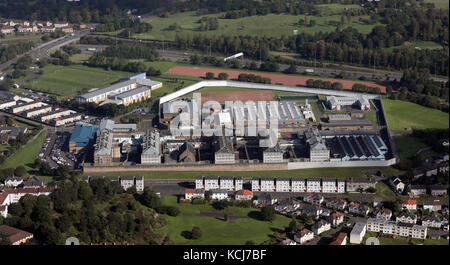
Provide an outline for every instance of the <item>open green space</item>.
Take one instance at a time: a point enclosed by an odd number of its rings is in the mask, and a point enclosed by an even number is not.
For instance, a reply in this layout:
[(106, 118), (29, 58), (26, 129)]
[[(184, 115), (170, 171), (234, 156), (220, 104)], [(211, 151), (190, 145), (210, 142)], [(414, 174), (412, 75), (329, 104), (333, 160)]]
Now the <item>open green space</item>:
[(442, 47), (443, 46), (439, 44), (431, 41), (419, 41), (415, 42), (406, 42), (403, 44), (398, 46), (388, 47), (390, 48), (385, 48), (386, 51), (392, 51), (396, 49), (401, 49), (405, 48), (414, 49), (441, 49)]
[(435, 8), (449, 9), (449, 1), (447, 0), (424, 0), (424, 2), (429, 3), (433, 3), (435, 4)]
[[(259, 210), (254, 208), (246, 208), (231, 207), (223, 211), (233, 215), (238, 215), (243, 217), (237, 219), (233, 222), (229, 221), (224, 221), (219, 218), (199, 216), (185, 216), (181, 215), (176, 217), (164, 216), (168, 221), (168, 224), (155, 232), (167, 234), (175, 244), (210, 245), (217, 245), (221, 244), (228, 245), (242, 245), (249, 240), (253, 240), (257, 245), (268, 239), (274, 232), (284, 230), (288, 226), (291, 219), (281, 215), (277, 215), (275, 220), (271, 223), (266, 221), (262, 221), (250, 216), (252, 216), (251, 212), (259, 212)], [(199, 213), (204, 211), (213, 212), (211, 205), (186, 205), (176, 204), (176, 197), (163, 198), (163, 203), (174, 205), (180, 208), (182, 213)], [(201, 238), (194, 240), (185, 238), (182, 234), (192, 230), (193, 226), (199, 226), (203, 234)]]
[(397, 150), (401, 160), (412, 158), (416, 152), (423, 148), (426, 148), (427, 146), (420, 138), (412, 136), (405, 136), (401, 135), (403, 136), (397, 136), (393, 137)]
[(32, 166), (41, 148), (47, 134), (46, 132), (41, 132), (34, 140), (25, 146), (7, 159), (1, 167), (2, 169), (7, 168), (15, 168), (21, 165), (23, 165), (28, 171), (32, 170)]
[(408, 128), (419, 128), (423, 129), (434, 128), (449, 128), (449, 114), (438, 110), (429, 108), (416, 104), (398, 100), (384, 99), (383, 103), (389, 128), (391, 130), (395, 130), (399, 131)]
[(320, 10), (320, 14), (323, 16), (330, 15), (342, 14), (344, 12), (342, 11), (351, 10), (360, 10), (364, 8), (359, 5), (355, 4), (353, 4), (345, 5), (337, 3), (332, 3), (334, 4), (324, 4), (314, 5)]
[(84, 89), (87, 90), (93, 88), (100, 88), (108, 85), (122, 78), (131, 74), (128, 72), (106, 70), (102, 68), (95, 68), (82, 65), (59, 66), (51, 65), (43, 67), (44, 73), (36, 79), (31, 81), (29, 83), (34, 90), (50, 93), (62, 96), (73, 96), (79, 93)]
[[(328, 32), (336, 30), (336, 25), (327, 24), (330, 22), (336, 22), (340, 23), (341, 15), (321, 16), (307, 16), (307, 20), (315, 20), (316, 24), (310, 27), (305, 25), (297, 25), (300, 18), (305, 16), (299, 16), (284, 14), (270, 14), (263, 16), (252, 16), (235, 19), (219, 19), (219, 29), (210, 31), (202, 31), (198, 30), (199, 26), (198, 20), (205, 16), (221, 18), (222, 13), (196, 16), (195, 12), (183, 12), (172, 15), (168, 18), (152, 17), (145, 19), (145, 21), (151, 23), (154, 28), (149, 32), (135, 35), (134, 37), (144, 39), (175, 40), (176, 34), (201, 34), (209, 36), (219, 36), (223, 35), (230, 36), (236, 36), (240, 35), (277, 37), (293, 35), (295, 30), (308, 33)], [(346, 24), (341, 28), (352, 27), (363, 33), (369, 33), (375, 25), (371, 25), (367, 23), (368, 16), (360, 16), (356, 17), (352, 17), (350, 24)], [(327, 8), (324, 6), (325, 13), (339, 13), (337, 6)], [(177, 30), (169, 30), (169, 27), (175, 23), (181, 27)]]
[(325, 168), (309, 169), (291, 170), (269, 171), (200, 171), (190, 172), (192, 171), (168, 172), (161, 171), (157, 172), (150, 171), (144, 172), (131, 171), (123, 172), (92, 173), (87, 175), (131, 176), (143, 176), (147, 179), (192, 179), (202, 175), (209, 176), (207, 175), (218, 176), (240, 176), (249, 178), (255, 176), (287, 177), (316, 177), (350, 178), (350, 177), (357, 178), (362, 177), (364, 172), (375, 171), (380, 170), (386, 176), (391, 176), (399, 173), (399, 170), (391, 167), (375, 168), (351, 167), (353, 168)]

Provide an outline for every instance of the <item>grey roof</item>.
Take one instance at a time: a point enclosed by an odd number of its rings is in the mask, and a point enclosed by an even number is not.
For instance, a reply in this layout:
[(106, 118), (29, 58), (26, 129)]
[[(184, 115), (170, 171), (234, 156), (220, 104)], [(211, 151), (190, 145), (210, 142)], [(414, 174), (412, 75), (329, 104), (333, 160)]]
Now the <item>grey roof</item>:
[(366, 225), (366, 223), (358, 222), (359, 223), (355, 223), (355, 224), (352, 230), (351, 229), (351, 234), (357, 234), (359, 235), (364, 229)]
[(222, 179), (225, 180), (231, 180), (235, 179), (231, 176), (220, 176), (221, 181)]
[(333, 126), (337, 127), (342, 126), (369, 126), (373, 124), (369, 121), (365, 119), (353, 119), (351, 120), (331, 120), (327, 122), (321, 122), (321, 125), (324, 125), (328, 127)]
[(214, 189), (210, 191), (214, 194), (228, 194), (228, 191), (223, 189)]
[(147, 86), (142, 86), (135, 89), (129, 90), (125, 92), (118, 94), (113, 97), (116, 99), (125, 99), (127, 98), (138, 94), (144, 92), (151, 90), (151, 88)]
[(143, 144), (143, 149), (142, 154), (145, 155), (160, 155), (160, 148), (159, 131), (155, 129), (156, 130), (148, 130), (145, 136)]
[(122, 81), (103, 88), (97, 89), (93, 91), (81, 95), (79, 96), (87, 99), (90, 98), (103, 94), (107, 93), (111, 93), (111, 92), (121, 88), (124, 87), (137, 83), (137, 79), (132, 79), (130, 80)]
[(0, 134), (6, 134), (10, 136), (11, 137), (17, 137), (20, 133), (24, 133), (28, 130), (27, 129), (26, 127), (10, 126), (12, 127), (0, 127)]
[(217, 176), (205, 176), (205, 178), (204, 176), (205, 180), (217, 180), (220, 178)]
[(126, 181), (134, 180), (135, 177), (133, 176), (121, 176), (120, 179), (121, 181), (125, 180)]

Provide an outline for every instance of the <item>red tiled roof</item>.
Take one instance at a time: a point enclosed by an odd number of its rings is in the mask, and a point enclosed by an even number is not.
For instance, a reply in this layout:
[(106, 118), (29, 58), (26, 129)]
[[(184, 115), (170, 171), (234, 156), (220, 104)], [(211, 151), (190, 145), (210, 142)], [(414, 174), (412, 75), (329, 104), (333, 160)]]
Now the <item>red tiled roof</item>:
[(185, 194), (194, 194), (194, 189), (186, 188), (185, 190)]
[(341, 245), (344, 240), (347, 236), (347, 234), (342, 232), (340, 232), (340, 233), (336, 235), (334, 239), (330, 244), (331, 245)]
[(237, 195), (253, 195), (253, 192), (249, 190), (239, 190), (237, 193)]
[(417, 203), (417, 201), (415, 200), (408, 200), (401, 202), (404, 204), (412, 205), (416, 205)]
[(15, 243), (16, 242), (24, 239), (31, 236), (32, 238), (33, 234), (30, 233), (16, 228), (5, 225), (1, 225), (0, 228), (0, 236), (8, 238), (11, 243)]
[(5, 211), (6, 210), (6, 206), (5, 205), (1, 205), (3, 206), (0, 206), (0, 211)]

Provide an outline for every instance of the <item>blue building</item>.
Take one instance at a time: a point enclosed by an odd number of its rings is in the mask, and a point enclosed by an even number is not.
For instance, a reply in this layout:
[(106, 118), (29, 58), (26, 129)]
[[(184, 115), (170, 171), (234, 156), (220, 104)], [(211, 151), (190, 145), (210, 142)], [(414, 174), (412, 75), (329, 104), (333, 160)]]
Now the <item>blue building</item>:
[(97, 132), (98, 128), (93, 126), (77, 124), (74, 129), (70, 138), (69, 143), (69, 151), (77, 153), (78, 152), (82, 149), (89, 145), (90, 141), (94, 138), (96, 132)]
[(146, 73), (144, 72), (145, 73), (141, 73), (139, 74), (133, 75), (126, 77), (120, 79), (120, 82), (125, 81), (136, 79), (146, 79)]

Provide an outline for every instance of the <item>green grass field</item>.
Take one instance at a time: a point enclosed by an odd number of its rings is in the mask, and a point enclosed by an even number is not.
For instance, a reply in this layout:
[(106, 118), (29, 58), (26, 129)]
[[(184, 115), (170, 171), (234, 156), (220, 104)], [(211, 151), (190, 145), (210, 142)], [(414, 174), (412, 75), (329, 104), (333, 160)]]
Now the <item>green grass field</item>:
[(442, 45), (439, 44), (431, 41), (418, 41), (416, 42), (406, 42), (402, 45), (386, 48), (384, 49), (387, 51), (392, 51), (396, 49), (404, 49), (402, 48), (416, 49), (416, 47), (420, 49), (442, 49)]
[(377, 168), (361, 168), (356, 167), (352, 168), (329, 168), (307, 169), (295, 170), (273, 171), (244, 171), (246, 172), (220, 171), (178, 172), (113, 172), (93, 174), (88, 175), (104, 175), (106, 174), (110, 176), (137, 176), (135, 175), (143, 176), (147, 179), (193, 179), (200, 175), (227, 176), (239, 176), (246, 177), (261, 176), (284, 177), (323, 177), (346, 178), (352, 177), (357, 178), (362, 176), (363, 172), (374, 170), (381, 170), (385, 176), (391, 176), (396, 174), (400, 171), (391, 167)]
[(63, 96), (74, 96), (84, 89), (99, 88), (106, 86), (122, 78), (131, 74), (127, 72), (115, 71), (108, 71), (101, 68), (94, 68), (81, 65), (61, 66), (49, 65), (43, 68), (44, 74), (29, 83), (33, 89), (58, 95)]
[[(336, 30), (336, 26), (328, 25), (327, 22), (331, 21), (340, 22), (340, 15), (324, 16), (317, 17), (309, 16), (306, 18), (315, 20), (316, 24), (311, 27), (297, 24), (301, 16), (282, 14), (271, 14), (263, 16), (253, 16), (236, 19), (219, 19), (219, 29), (211, 31), (198, 31), (199, 23), (196, 22), (203, 16), (198, 16), (193, 12), (184, 12), (173, 15), (168, 18), (151, 17), (145, 20), (153, 25), (153, 29), (149, 32), (135, 35), (136, 38), (166, 40), (174, 40), (177, 34), (189, 34), (200, 33), (209, 36), (217, 35), (236, 36), (242, 35), (275, 37), (288, 36), (294, 34), (292, 30), (298, 30), (298, 33), (303, 32), (309, 33), (328, 32)], [(371, 25), (364, 22), (369, 16), (363, 16), (359, 17), (352, 17), (351, 24), (345, 24), (343, 28), (351, 26), (363, 33), (369, 33), (375, 25)], [(181, 26), (181, 30), (168, 30), (168, 27), (175, 23)], [(324, 13), (335, 12), (339, 12), (336, 5), (332, 8), (326, 9)], [(209, 14), (208, 17), (220, 17), (222, 13), (216, 14)]]
[(34, 164), (34, 160), (36, 159), (38, 154), (47, 134), (46, 132), (41, 132), (37, 138), (23, 148), (18, 151), (6, 160), (4, 164), (1, 167), (2, 169), (7, 168), (15, 168), (18, 166), (23, 165), (28, 171), (32, 170), (32, 165)]
[(449, 114), (438, 110), (425, 107), (412, 103), (403, 101), (384, 99), (383, 103), (387, 118), (388, 125), (390, 130), (395, 130), (399, 131), (404, 130), (411, 127), (424, 129), (431, 128), (449, 128)]
[(411, 136), (396, 136), (393, 138), (398, 152), (401, 160), (412, 158), (416, 152), (423, 148), (427, 147), (427, 145), (419, 138)]
[[(260, 211), (258, 209), (248, 208), (228, 207), (223, 213), (227, 212), (231, 215), (240, 216), (244, 217), (238, 219), (233, 223), (229, 221), (227, 222), (214, 217), (192, 216), (180, 216), (174, 217), (168, 216), (164, 216), (168, 221), (168, 225), (160, 229), (155, 232), (167, 234), (175, 244), (200, 245), (217, 245), (221, 244), (228, 245), (242, 245), (249, 240), (253, 240), (257, 245), (267, 240), (276, 231), (284, 230), (292, 219), (278, 215), (272, 223), (258, 220), (248, 216), (250, 212)], [(209, 205), (181, 205), (176, 203), (176, 197), (163, 197), (163, 203), (167, 205), (176, 205), (182, 213), (199, 213), (200, 211), (217, 212)], [(194, 240), (188, 239), (183, 236), (183, 232), (191, 231), (193, 226), (199, 226), (203, 233), (201, 238)]]
[(435, 4), (435, 8), (449, 9), (449, 1), (447, 0), (424, 0), (424, 2), (433, 3)]

